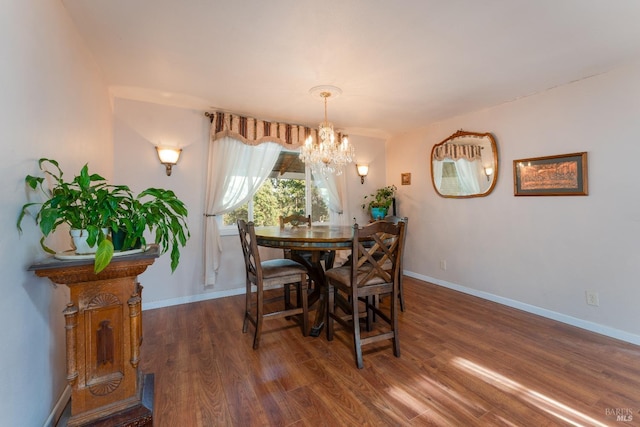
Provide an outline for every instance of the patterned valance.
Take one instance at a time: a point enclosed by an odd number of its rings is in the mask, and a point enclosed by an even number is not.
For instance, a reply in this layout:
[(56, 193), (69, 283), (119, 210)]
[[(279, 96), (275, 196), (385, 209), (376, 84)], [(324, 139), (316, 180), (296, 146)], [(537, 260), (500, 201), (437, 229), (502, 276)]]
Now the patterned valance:
[(436, 147), (434, 151), (434, 159), (441, 161), (447, 158), (452, 160), (465, 159), (469, 161), (481, 160), (482, 156), (482, 147), (478, 145), (457, 144), (453, 143), (446, 143)]
[[(274, 142), (279, 144), (286, 148), (293, 149), (297, 149), (302, 145), (310, 134), (316, 142), (318, 137), (316, 129), (294, 124), (271, 122), (249, 117), (240, 116), (232, 113), (221, 112), (205, 113), (205, 115), (211, 119), (211, 136), (212, 140), (216, 140), (228, 136), (241, 141), (246, 144), (251, 145), (258, 145), (264, 142)], [(338, 132), (336, 136), (340, 141), (342, 135)]]

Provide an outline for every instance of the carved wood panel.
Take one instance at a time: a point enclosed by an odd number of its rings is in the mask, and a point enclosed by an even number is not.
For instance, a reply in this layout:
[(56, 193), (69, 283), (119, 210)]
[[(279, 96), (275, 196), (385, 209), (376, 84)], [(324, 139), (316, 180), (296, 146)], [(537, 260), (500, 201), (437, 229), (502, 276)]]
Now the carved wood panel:
[(86, 364), (86, 382), (90, 389), (90, 392), (96, 395), (105, 395), (114, 391), (119, 385), (124, 374), (124, 359), (123, 334), (125, 327), (123, 320), (123, 311), (125, 307), (114, 294), (102, 294), (95, 296), (84, 311), (85, 323), (85, 337), (87, 346), (89, 363)]

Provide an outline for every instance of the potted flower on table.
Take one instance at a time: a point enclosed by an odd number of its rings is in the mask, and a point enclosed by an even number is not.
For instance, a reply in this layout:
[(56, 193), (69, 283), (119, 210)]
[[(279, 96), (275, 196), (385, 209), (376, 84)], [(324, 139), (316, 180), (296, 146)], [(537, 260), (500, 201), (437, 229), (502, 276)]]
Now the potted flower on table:
[(361, 207), (368, 210), (373, 220), (378, 220), (384, 218), (387, 214), (389, 208), (393, 202), (397, 188), (395, 185), (391, 185), (377, 189), (374, 193), (364, 196), (364, 201)]

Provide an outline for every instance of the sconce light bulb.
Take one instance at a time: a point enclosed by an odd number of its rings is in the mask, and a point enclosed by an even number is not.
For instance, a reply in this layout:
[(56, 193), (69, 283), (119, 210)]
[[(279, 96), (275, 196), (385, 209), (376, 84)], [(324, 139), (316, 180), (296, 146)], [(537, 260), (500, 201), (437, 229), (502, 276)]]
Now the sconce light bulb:
[(182, 150), (178, 148), (172, 147), (156, 147), (158, 157), (160, 161), (166, 168), (166, 172), (167, 176), (171, 175), (173, 165), (177, 164)]
[(491, 180), (490, 179), (490, 177), (493, 173), (493, 168), (491, 167), (487, 167), (483, 170), (485, 170), (485, 174), (487, 178), (487, 181)]
[(364, 184), (364, 180), (365, 176), (367, 176), (369, 168), (370, 167), (366, 164), (356, 164), (357, 172), (358, 174), (361, 178), (361, 184)]

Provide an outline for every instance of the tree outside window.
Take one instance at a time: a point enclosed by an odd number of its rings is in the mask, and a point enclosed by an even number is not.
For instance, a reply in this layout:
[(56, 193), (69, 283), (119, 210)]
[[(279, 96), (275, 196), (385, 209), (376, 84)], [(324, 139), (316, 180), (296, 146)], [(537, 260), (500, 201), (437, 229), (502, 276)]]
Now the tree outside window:
[(279, 225), (279, 216), (286, 216), (296, 213), (305, 215), (309, 206), (313, 223), (329, 222), (329, 210), (324, 197), (324, 189), (317, 187), (304, 168), (304, 164), (297, 159), (298, 154), (290, 152), (283, 151), (270, 177), (265, 180), (250, 202), (223, 216), (223, 227), (235, 227), (237, 219), (251, 220), (258, 226), (272, 226)]

